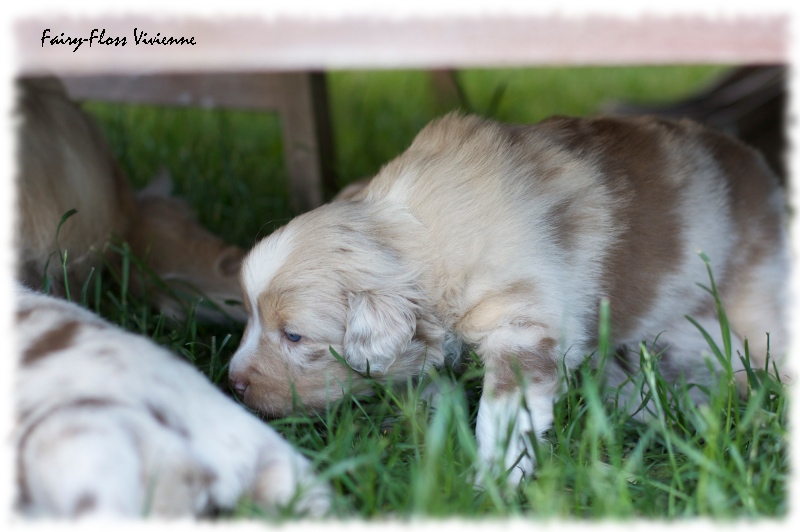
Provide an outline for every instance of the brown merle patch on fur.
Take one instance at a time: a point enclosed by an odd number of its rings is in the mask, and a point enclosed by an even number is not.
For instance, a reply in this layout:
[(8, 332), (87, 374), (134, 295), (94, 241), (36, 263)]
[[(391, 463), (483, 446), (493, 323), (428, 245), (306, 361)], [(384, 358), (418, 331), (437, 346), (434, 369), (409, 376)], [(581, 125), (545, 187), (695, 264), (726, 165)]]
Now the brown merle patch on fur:
[(566, 200), (552, 206), (546, 217), (551, 221), (553, 229), (553, 236), (561, 249), (568, 249), (572, 247), (573, 239), (577, 228), (569, 216), (570, 207), (572, 202), (571, 200)]
[(742, 225), (749, 225), (756, 221), (764, 222), (773, 225), (779, 222), (767, 214), (773, 211), (763, 209), (764, 205), (769, 203), (772, 195), (778, 184), (778, 178), (771, 172), (760, 154), (735, 139), (710, 130), (700, 130), (700, 138), (711, 153), (714, 159), (726, 175), (730, 188), (730, 194), (734, 211), (734, 218), (740, 221)]
[(570, 250), (574, 248), (577, 242), (577, 238), (586, 230), (587, 224), (591, 218), (586, 214), (580, 210), (581, 204), (576, 202), (571, 197), (552, 206), (547, 215), (548, 220), (550, 220), (553, 231), (552, 235), (559, 247), (566, 250)]
[(94, 495), (89, 493), (85, 493), (77, 500), (72, 513), (75, 516), (79, 516), (93, 510), (97, 506), (97, 501)]
[(30, 365), (52, 353), (65, 349), (72, 346), (74, 340), (80, 329), (87, 325), (79, 321), (68, 321), (63, 323), (58, 327), (47, 332), (24, 351), (22, 362), (23, 365)]
[(499, 131), (504, 135), (504, 139), (507, 143), (509, 147), (513, 149), (525, 145), (528, 141), (528, 137), (530, 129), (530, 126), (525, 125), (505, 124), (499, 124)]
[(307, 359), (311, 362), (317, 362), (333, 356), (328, 349), (321, 349), (312, 352), (307, 355)]
[(36, 309), (35, 307), (29, 307), (31, 308), (17, 310), (15, 318), (17, 323), (20, 323), (26, 320)]
[(558, 377), (558, 370), (557, 341), (550, 337), (542, 339), (534, 349), (521, 351), (505, 355), (492, 362), (487, 372), (487, 386), (495, 396), (502, 396), (520, 388), (520, 377), (533, 385), (554, 386)]
[(739, 241), (733, 267), (735, 273), (746, 266), (740, 262), (748, 263), (757, 262), (760, 257), (767, 257), (781, 246), (780, 235), (784, 222), (781, 213), (783, 205), (768, 208), (775, 200), (775, 191), (778, 187), (778, 178), (770, 171), (761, 155), (738, 141), (710, 130), (700, 130), (700, 138), (710, 152), (715, 161), (727, 177), (732, 218), (738, 229)]
[(170, 420), (167, 414), (159, 407), (150, 403), (145, 405), (148, 411), (156, 421), (158, 423), (169, 430), (177, 433), (182, 437), (186, 439), (190, 438), (189, 431), (183, 426), (174, 422), (174, 420)]
[(547, 126), (566, 149), (594, 160), (601, 175), (599, 184), (606, 187), (616, 200), (611, 207), (616, 222), (622, 229), (620, 237), (609, 249), (603, 274), (605, 292), (611, 301), (611, 322), (615, 334), (624, 335), (632, 331), (657, 297), (660, 283), (669, 274), (677, 270), (681, 257), (680, 241), (683, 224), (676, 209), (680, 190), (674, 183), (679, 180), (678, 171), (665, 151), (665, 146), (675, 144), (675, 134), (686, 129), (681, 124), (669, 122), (669, 127), (648, 119), (628, 119), (602, 117), (588, 120), (562, 119), (548, 121)]

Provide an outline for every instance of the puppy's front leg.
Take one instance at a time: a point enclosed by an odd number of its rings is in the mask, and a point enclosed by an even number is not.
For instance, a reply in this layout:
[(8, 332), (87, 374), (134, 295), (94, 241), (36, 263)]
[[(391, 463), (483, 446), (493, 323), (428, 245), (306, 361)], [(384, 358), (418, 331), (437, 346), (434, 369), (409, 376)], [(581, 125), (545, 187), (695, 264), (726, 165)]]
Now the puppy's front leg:
[[(485, 368), (484, 386), (478, 414), (476, 432), (479, 456), (489, 468), (488, 473), (494, 475), (499, 473), (498, 467), (510, 470), (508, 482), (515, 485), (521, 481), (523, 474), (529, 476), (533, 472), (535, 459), (530, 438), (539, 438), (553, 424), (553, 405), (557, 394), (559, 381), (557, 343), (545, 327), (527, 322), (516, 322), (491, 332), (480, 344), (478, 351), (484, 362)], [(477, 484), (483, 483), (479, 473)]]

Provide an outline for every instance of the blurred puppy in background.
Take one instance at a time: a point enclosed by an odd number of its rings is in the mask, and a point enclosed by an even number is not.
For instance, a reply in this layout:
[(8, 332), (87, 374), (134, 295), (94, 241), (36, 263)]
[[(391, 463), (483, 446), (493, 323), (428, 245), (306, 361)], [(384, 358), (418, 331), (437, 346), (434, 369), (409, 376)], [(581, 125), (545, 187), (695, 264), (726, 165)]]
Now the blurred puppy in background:
[(571, 370), (597, 348), (598, 303), (610, 299), (612, 341), (626, 359), (616, 374), (638, 370), (637, 346), (644, 342), (658, 353), (674, 379), (683, 374), (689, 382), (709, 381), (704, 358), (710, 347), (684, 315), (691, 315), (722, 345), (713, 299), (698, 284), (709, 285), (708, 275), (698, 249), (709, 255), (733, 331), (734, 352), (744, 353), (742, 341), (748, 338), (753, 367), (764, 367), (769, 332), (772, 359), (779, 362), (788, 342), (784, 314), (788, 261), (782, 192), (760, 155), (735, 140), (687, 121), (676, 122), (652, 118), (554, 118), (532, 126), (505, 125), (472, 116), (447, 115), (423, 128), (407, 151), (389, 163), (360, 191), (298, 217), (257, 244), (246, 256), (240, 276), (249, 319), (242, 341), (230, 364), (230, 381), (247, 405), (277, 416), (291, 408), (294, 391), (307, 407), (320, 408), (341, 395), (350, 378), (357, 389), (361, 380), (330, 355), (329, 346), (341, 354), (354, 371), (401, 383), (472, 348), (482, 359), (486, 370), (476, 429), (480, 456), (498, 472), (509, 469), (512, 484), (535, 469), (530, 434), (540, 437), (550, 426), (564, 368)]
[[(107, 249), (110, 242), (128, 241), (133, 254), (143, 260), (146, 267), (165, 282), (169, 290), (162, 290), (158, 284), (134, 277), (131, 281), (133, 289), (147, 281), (150, 301), (170, 316), (183, 317), (187, 309), (202, 296), (212, 304), (198, 304), (195, 315), (201, 320), (218, 321), (228, 317), (242, 321), (247, 317), (240, 304), (241, 293), (236, 279), (244, 252), (206, 230), (198, 223), (185, 203), (169, 196), (169, 179), (164, 175), (140, 193), (134, 192), (95, 123), (69, 99), (61, 83), (53, 78), (19, 79), (17, 112), (21, 120), (19, 128), (17, 196), (18, 207), (15, 240), (18, 279), (30, 287), (41, 287), (45, 275), (52, 278), (52, 291), (64, 296), (64, 282), (70, 282), (72, 295), (78, 293), (92, 268), (98, 268), (106, 260), (118, 266), (120, 256)], [(63, 216), (72, 209), (78, 210), (61, 227), (56, 242), (56, 231)], [(58, 249), (66, 252), (67, 280), (63, 275)]]

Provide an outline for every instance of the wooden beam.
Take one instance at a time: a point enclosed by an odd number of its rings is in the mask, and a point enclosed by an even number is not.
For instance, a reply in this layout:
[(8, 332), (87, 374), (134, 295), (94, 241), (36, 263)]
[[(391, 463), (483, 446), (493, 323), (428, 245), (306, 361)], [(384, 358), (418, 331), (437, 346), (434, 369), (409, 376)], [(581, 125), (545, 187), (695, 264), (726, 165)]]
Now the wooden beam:
[[(462, 17), (395, 20), (380, 18), (305, 19), (289, 18), (270, 20), (251, 18), (152, 18), (141, 16), (90, 18), (61, 17), (48, 15), (19, 19), (14, 26), (19, 74), (82, 74), (262, 71), (403, 68), (427, 69), (546, 65), (708, 64), (777, 63), (788, 62), (789, 16), (759, 15), (714, 18), (686, 16), (628, 18), (592, 16), (570, 18), (554, 16), (486, 17)], [(125, 37), (124, 47), (85, 42), (73, 53), (74, 46), (40, 41), (46, 28), (51, 36), (90, 38), (92, 29), (105, 30), (105, 38)], [(135, 44), (133, 29), (154, 35), (193, 38), (196, 45)]]

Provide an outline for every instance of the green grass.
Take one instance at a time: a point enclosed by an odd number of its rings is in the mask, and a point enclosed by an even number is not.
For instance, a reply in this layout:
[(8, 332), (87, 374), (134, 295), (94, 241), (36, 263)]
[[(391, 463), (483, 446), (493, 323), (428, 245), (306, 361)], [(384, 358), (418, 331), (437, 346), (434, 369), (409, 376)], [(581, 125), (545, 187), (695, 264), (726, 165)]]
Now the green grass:
[[(312, 459), (335, 490), (334, 516), (375, 518), (530, 516), (534, 518), (591, 518), (779, 517), (787, 515), (787, 398), (783, 386), (763, 368), (752, 368), (750, 396), (740, 401), (726, 372), (710, 391), (709, 405), (697, 408), (687, 402), (685, 389), (668, 385), (652, 365), (655, 354), (642, 345), (643, 373), (637, 378), (650, 384), (649, 408), (657, 413), (655, 422), (641, 423), (603, 401), (604, 390), (587, 364), (569, 377), (566, 393), (555, 406), (556, 422), (536, 451), (539, 463), (535, 479), (513, 490), (498, 482), (477, 493), (472, 487), (476, 469), (475, 421), (483, 368), (469, 356), (460, 372), (444, 369), (418, 382), (403, 382), (389, 388), (373, 382), (374, 396), (348, 396), (317, 415), (297, 415), (269, 422)], [(92, 103), (85, 106), (101, 123), (115, 152), (137, 189), (164, 166), (172, 173), (178, 195), (187, 198), (204, 225), (234, 243), (248, 247), (296, 215), (289, 206), (278, 119), (271, 113), (170, 108)], [(667, 101), (686, 94), (723, 70), (717, 67), (591, 68), (463, 71), (458, 76), (468, 110), (510, 122), (533, 122), (553, 114), (589, 114), (609, 99), (645, 102)], [(333, 72), (328, 78), (340, 185), (374, 174), (383, 164), (404, 150), (425, 123), (449, 110), (435, 98), (425, 72)], [(167, 320), (127, 292), (123, 281), (102, 270), (89, 279), (92, 289), (81, 294), (84, 304), (129, 329), (147, 335), (193, 362), (223, 389), (228, 390), (226, 366), (241, 338), (242, 325), (207, 325)], [(420, 397), (421, 389), (433, 382), (449, 388), (433, 411)], [(273, 519), (245, 501), (228, 517)], [(737, 355), (722, 345), (718, 349), (723, 361)]]

